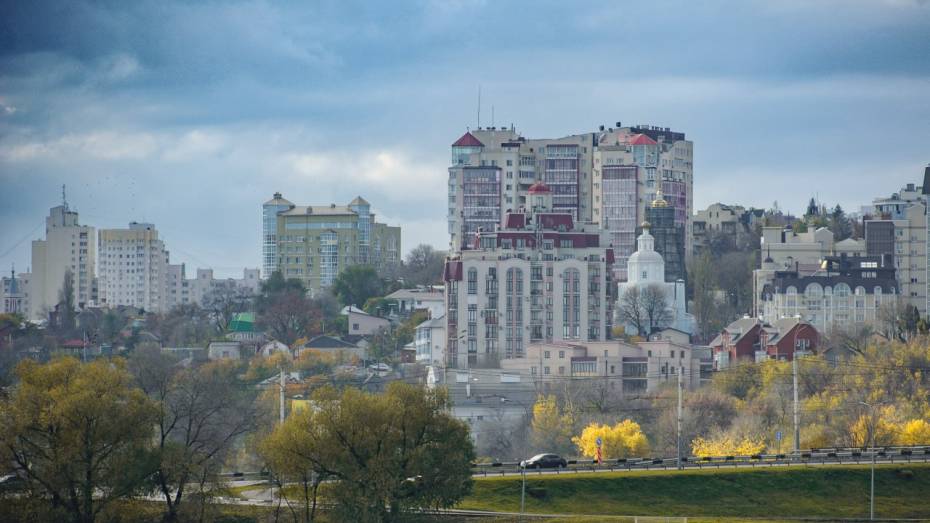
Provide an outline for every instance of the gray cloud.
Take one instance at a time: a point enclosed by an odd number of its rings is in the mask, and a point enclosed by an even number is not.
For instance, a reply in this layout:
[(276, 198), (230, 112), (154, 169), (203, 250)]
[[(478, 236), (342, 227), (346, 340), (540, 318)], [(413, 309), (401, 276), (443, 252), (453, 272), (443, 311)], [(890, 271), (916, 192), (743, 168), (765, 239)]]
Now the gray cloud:
[[(275, 189), (300, 202), (342, 202), (362, 193), (387, 219), (405, 226), (405, 247), (424, 241), (445, 246), (445, 170), (450, 144), (475, 118), (475, 90), (482, 84), (487, 124), (493, 103), (497, 125), (513, 123), (528, 136), (552, 136), (591, 129), (604, 122), (655, 123), (683, 130), (695, 141), (696, 206), (718, 201), (799, 208), (812, 193), (852, 208), (919, 178), (930, 136), (930, 39), (926, 38), (930, 9), (926, 2), (891, 0), (883, 2), (664, 2), (574, 6), (560, 2), (420, 2), (387, 4), (331, 2), (7, 2), (0, 12), (0, 255), (41, 222), (65, 182), (84, 221), (100, 227), (122, 226), (130, 220), (150, 219), (163, 231), (176, 258), (194, 264), (233, 267), (259, 264), (259, 206)], [(28, 264), (28, 241), (0, 260)]]

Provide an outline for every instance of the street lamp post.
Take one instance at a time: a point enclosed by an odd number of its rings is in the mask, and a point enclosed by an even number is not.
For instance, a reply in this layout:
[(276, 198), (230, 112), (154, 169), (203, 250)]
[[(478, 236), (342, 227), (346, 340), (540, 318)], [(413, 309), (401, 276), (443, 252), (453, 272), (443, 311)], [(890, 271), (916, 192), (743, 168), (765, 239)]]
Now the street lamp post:
[(860, 401), (860, 404), (869, 408), (871, 420), (870, 432), (871, 434), (871, 457), (870, 492), (870, 521), (874, 519), (875, 485), (874, 480), (876, 459), (875, 458), (875, 420), (874, 409), (876, 406), (880, 406), (884, 403), (871, 404)]

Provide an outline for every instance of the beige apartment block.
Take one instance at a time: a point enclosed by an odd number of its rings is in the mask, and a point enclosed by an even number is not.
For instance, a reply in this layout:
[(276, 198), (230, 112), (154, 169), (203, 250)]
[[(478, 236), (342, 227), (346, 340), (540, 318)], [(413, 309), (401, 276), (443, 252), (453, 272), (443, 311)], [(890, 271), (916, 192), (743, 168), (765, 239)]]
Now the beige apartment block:
[(144, 309), (148, 311), (159, 312), (166, 310), (167, 304), (165, 295), (168, 259), (168, 253), (153, 224), (132, 222), (126, 229), (102, 229), (98, 231), (98, 288), (100, 304), (111, 307), (128, 306)]
[(281, 271), (285, 278), (301, 279), (313, 295), (331, 285), (341, 270), (354, 265), (369, 265), (380, 271), (389, 271), (401, 261), (401, 228), (376, 222), (369, 203), (359, 196), (346, 205), (298, 206), (291, 204), (276, 194), (274, 199), (262, 206), (266, 226), (270, 226), (272, 213), (275, 230), (273, 250), (269, 250), (267, 240), (263, 245), (265, 257), (273, 257), (275, 269)]
[(77, 212), (69, 209), (67, 202), (52, 208), (46, 220), (46, 239), (32, 241), (32, 260), (29, 308), (29, 318), (36, 321), (46, 319), (48, 311), (54, 308), (59, 301), (59, 294), (63, 286), (66, 272), (70, 270), (73, 281), (73, 293), (74, 303), (77, 308), (93, 305), (95, 301), (94, 273), (96, 253), (95, 231), (93, 227), (80, 225)]

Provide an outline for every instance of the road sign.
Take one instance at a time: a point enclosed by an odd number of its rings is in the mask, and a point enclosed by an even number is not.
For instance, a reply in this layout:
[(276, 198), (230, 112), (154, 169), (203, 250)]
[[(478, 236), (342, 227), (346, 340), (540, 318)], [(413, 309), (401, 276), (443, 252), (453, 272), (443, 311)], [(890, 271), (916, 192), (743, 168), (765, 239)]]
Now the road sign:
[(782, 432), (780, 431), (776, 431), (775, 437), (776, 441), (781, 441), (783, 436)]
[(599, 436), (596, 440), (596, 444), (599, 448), (602, 444), (602, 438), (600, 437)]

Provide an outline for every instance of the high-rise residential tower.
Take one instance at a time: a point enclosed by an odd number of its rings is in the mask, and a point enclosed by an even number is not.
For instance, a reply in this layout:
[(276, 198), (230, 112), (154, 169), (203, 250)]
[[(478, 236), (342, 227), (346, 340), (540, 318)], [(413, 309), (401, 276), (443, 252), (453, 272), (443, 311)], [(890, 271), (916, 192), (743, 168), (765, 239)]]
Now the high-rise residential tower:
[(46, 319), (46, 312), (52, 309), (59, 303), (59, 294), (63, 287), (66, 274), (71, 274), (73, 286), (73, 299), (76, 309), (92, 304), (95, 299), (94, 279), (95, 257), (95, 231), (93, 227), (80, 225), (77, 212), (70, 209), (66, 200), (61, 205), (51, 208), (50, 213), (46, 220), (46, 239), (32, 241), (32, 260), (31, 295), (29, 301), (29, 317), (34, 320)]
[(275, 198), (263, 206), (263, 218), (267, 227), (273, 222), (275, 231), (272, 237), (275, 242), (274, 250), (264, 250), (266, 264), (270, 255), (274, 258), (270, 271), (279, 270), (285, 278), (301, 279), (312, 294), (331, 285), (341, 270), (352, 265), (370, 265), (380, 272), (389, 270), (399, 263), (401, 254), (401, 229), (376, 222), (370, 203), (360, 197), (356, 197), (347, 205), (295, 206), (276, 193)]
[(509, 211), (495, 228), (474, 232), (461, 248), (447, 260), (444, 274), (446, 301), (446, 366), (457, 368), (496, 368), (502, 359), (524, 358), (528, 344), (539, 342), (580, 343), (610, 339), (613, 314), (613, 285), (609, 269), (614, 262), (612, 250), (604, 244), (605, 233), (592, 223), (576, 223), (570, 211), (556, 206), (557, 194), (544, 183), (538, 181), (527, 189), (523, 209)]
[(278, 213), (288, 210), (294, 206), (291, 202), (283, 198), (280, 192), (275, 192), (272, 199), (264, 203), (262, 207), (262, 250), (263, 258), (262, 271), (264, 278), (268, 278), (277, 268), (277, 217)]
[(691, 255), (691, 220), (693, 208), (693, 145), (683, 133), (648, 125), (622, 127), (618, 121), (616, 127), (554, 139), (527, 139), (511, 128), (482, 128), (467, 132), (452, 144), (452, 160), (448, 181), (448, 221), (452, 252), (460, 250), (477, 230), (492, 231), (508, 212), (525, 208), (528, 188), (536, 181), (544, 182), (552, 191), (554, 211), (570, 213), (575, 221), (598, 223), (608, 234), (608, 243), (614, 247), (617, 258), (613, 271), (616, 278), (626, 280), (626, 261), (635, 249), (638, 224), (644, 220), (646, 208), (660, 188), (673, 212), (675, 225), (683, 227), (685, 258)]
[(153, 224), (132, 222), (124, 229), (102, 229), (98, 231), (98, 290), (101, 304), (111, 307), (122, 306), (130, 306), (156, 312), (167, 310), (168, 304), (166, 297), (168, 253)]

